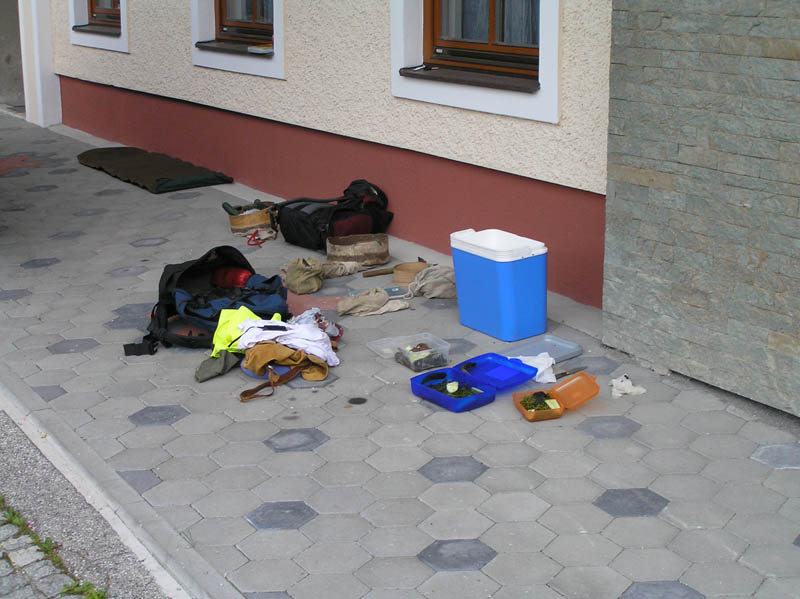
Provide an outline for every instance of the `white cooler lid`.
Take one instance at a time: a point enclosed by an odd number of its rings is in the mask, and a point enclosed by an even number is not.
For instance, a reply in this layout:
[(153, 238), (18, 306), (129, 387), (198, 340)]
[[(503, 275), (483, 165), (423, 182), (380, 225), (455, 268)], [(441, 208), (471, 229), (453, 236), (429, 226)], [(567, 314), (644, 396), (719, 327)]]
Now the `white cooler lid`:
[(543, 242), (523, 237), (497, 229), (489, 229), (478, 231), (469, 229), (456, 232), (450, 234), (451, 247), (498, 262), (509, 262), (547, 253), (547, 248)]

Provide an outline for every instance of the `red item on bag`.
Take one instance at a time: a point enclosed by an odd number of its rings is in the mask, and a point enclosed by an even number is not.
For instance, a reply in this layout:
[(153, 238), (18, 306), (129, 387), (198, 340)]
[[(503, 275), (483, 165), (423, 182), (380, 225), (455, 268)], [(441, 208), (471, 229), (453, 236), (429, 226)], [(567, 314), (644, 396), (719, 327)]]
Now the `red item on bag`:
[(250, 277), (253, 273), (246, 269), (235, 267), (222, 267), (215, 270), (212, 276), (211, 283), (214, 287), (229, 288), (243, 288)]

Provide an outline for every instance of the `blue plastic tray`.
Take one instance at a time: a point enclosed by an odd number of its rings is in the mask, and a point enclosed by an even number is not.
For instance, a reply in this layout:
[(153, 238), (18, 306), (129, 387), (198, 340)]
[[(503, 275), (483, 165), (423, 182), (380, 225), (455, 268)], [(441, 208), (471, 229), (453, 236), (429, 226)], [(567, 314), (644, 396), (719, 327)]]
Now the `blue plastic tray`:
[[(495, 389), (484, 385), (469, 385), (481, 391), (481, 393), (461, 398), (455, 398), (431, 388), (429, 384), (437, 384), (443, 381), (450, 382), (456, 380), (451, 368), (444, 368), (423, 373), (410, 379), (412, 392), (417, 396), (432, 402), (453, 412), (462, 412), (474, 409), (491, 403), (495, 398)], [(429, 377), (443, 372), (444, 378), (430, 380), (427, 384), (422, 382)]]
[[(243, 366), (243, 360), (240, 364), (241, 371), (250, 376), (255, 378), (267, 380), (268, 376), (268, 370), (266, 370), (264, 375), (258, 375)], [(290, 367), (281, 365), (274, 365), (273, 368), (275, 372), (279, 375), (284, 374), (290, 370)]]
[(462, 362), (451, 368), (457, 381), (480, 388), (492, 387), (498, 390), (502, 390), (514, 387), (536, 376), (538, 370), (534, 367), (525, 364), (519, 360), (510, 358), (494, 353), (485, 353)]

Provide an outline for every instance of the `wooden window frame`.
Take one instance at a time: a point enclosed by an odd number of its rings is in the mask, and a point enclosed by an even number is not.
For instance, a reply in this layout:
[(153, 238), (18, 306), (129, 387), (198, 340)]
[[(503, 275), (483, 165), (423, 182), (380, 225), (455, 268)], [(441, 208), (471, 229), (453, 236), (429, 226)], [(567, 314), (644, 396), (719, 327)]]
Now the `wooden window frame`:
[(441, 39), (441, 0), (424, 0), (423, 24), (424, 28), (423, 43), (423, 59), (426, 66), (446, 67), (471, 70), (497, 74), (505, 74), (534, 78), (538, 78), (539, 49), (495, 43), (496, 27), (496, 0), (489, 0), (489, 39), (488, 43), (445, 40)]
[[(115, 9), (99, 8), (96, 5), (96, 0), (88, 0), (88, 23), (92, 25), (97, 25), (120, 28), (120, 8)], [(101, 15), (99, 17), (95, 15)]]
[[(273, 24), (252, 23), (243, 25), (243, 21), (227, 21), (227, 0), (215, 0), (216, 32), (216, 39), (221, 40), (237, 42), (272, 44), (274, 29)], [(253, 14), (257, 14), (256, 7), (257, 0), (249, 0), (252, 2)]]

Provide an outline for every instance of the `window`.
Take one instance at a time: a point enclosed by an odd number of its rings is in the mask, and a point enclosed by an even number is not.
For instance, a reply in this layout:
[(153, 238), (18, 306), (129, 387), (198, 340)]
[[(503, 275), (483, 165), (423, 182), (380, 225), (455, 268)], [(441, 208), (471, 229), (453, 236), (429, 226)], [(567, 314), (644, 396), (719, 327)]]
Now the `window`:
[(120, 26), (120, 0), (88, 0), (89, 4), (88, 9), (88, 20), (89, 24), (116, 27)]
[[(551, 123), (559, 123), (559, 45), (561, 2), (557, 0), (538, 1), (538, 15), (536, 33), (538, 54), (536, 76), (474, 70), (470, 64), (448, 67), (428, 62), (428, 66), (423, 66), (433, 53), (433, 39), (424, 37), (426, 8), (430, 0), (390, 0), (391, 14), (391, 70), (392, 92), (395, 97)], [(430, 54), (424, 54), (423, 49), (427, 43)], [(507, 84), (510, 79), (518, 88)], [(466, 33), (471, 33), (469, 20)], [(518, 44), (519, 38), (511, 37)]]
[(128, 49), (127, 14), (127, 0), (68, 0), (70, 25), (70, 42), (76, 45), (127, 53)]
[(197, 41), (195, 45), (198, 49), (230, 53), (249, 54), (263, 58), (271, 58), (274, 52), (273, 37), (273, 25), (274, 15), (273, 0), (215, 0), (215, 29), (214, 39)]
[(216, 39), (246, 42), (258, 41), (264, 43), (271, 42), (273, 33), (273, 9), (272, 0), (218, 0), (217, 27)]
[(190, 0), (192, 20), (192, 64), (196, 66), (273, 78), (283, 79), (285, 73), (283, 22), (283, 0)]
[(539, 37), (538, 27), (539, 17), (539, 0), (425, 0), (424, 24), (424, 63), (429, 66), (436, 65), (533, 78), (538, 75)]

